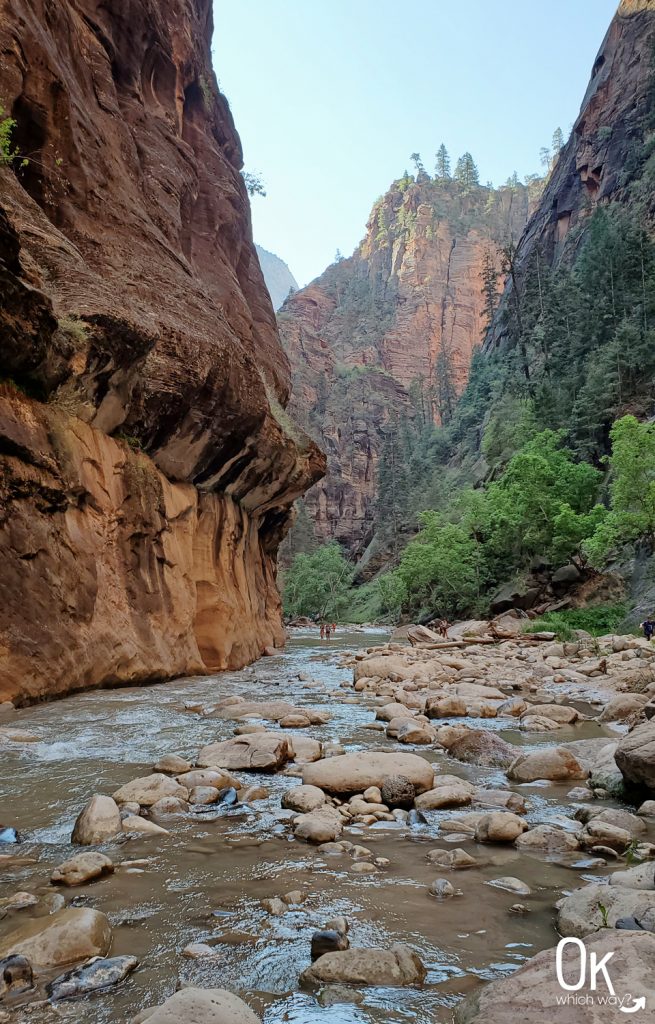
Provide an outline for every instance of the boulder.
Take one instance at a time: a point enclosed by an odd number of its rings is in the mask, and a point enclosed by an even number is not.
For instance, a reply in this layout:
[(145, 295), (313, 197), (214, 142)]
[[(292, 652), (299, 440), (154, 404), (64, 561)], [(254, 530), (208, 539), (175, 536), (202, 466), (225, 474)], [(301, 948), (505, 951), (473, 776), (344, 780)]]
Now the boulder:
[(144, 807), (149, 807), (165, 797), (176, 797), (186, 801), (188, 794), (187, 789), (169, 776), (162, 773), (155, 773), (148, 776), (132, 780), (121, 787), (112, 795), (117, 804), (121, 804), (134, 802)]
[(166, 754), (154, 765), (152, 771), (155, 773), (164, 773), (176, 776), (191, 770), (191, 764), (179, 756), (174, 754)]
[(152, 821), (144, 818), (139, 815), (128, 815), (123, 819), (122, 824), (123, 831), (148, 835), (168, 835), (169, 831)]
[(480, 842), (488, 842), (511, 843), (529, 828), (524, 819), (510, 812), (496, 811), (482, 816), (477, 823), (475, 830), (475, 841)]
[(260, 1018), (237, 996), (227, 990), (219, 989), (203, 989), (191, 987), (178, 990), (160, 1006), (141, 1012), (133, 1019), (132, 1024), (179, 1024), (183, 1022), (187, 1024), (260, 1024)]
[(651, 719), (635, 728), (619, 741), (615, 754), (616, 763), (626, 780), (631, 783), (643, 785), (655, 791), (655, 719)]
[(90, 908), (69, 908), (29, 921), (0, 939), (0, 959), (10, 955), (24, 955), (34, 967), (57, 967), (98, 956), (105, 956), (109, 949), (112, 937), (110, 924), (106, 916), (98, 911)]
[(560, 723), (540, 715), (527, 714), (520, 717), (520, 729), (525, 732), (540, 733), (559, 730), (561, 727)]
[(308, 985), (338, 983), (358, 985), (392, 986), (415, 985), (419, 984), (425, 979), (427, 972), (418, 955), (406, 945), (396, 943), (388, 950), (380, 948), (352, 948), (343, 951), (326, 953), (302, 973), (300, 977), (301, 983)]
[(293, 820), (294, 835), (309, 842), (320, 844), (336, 840), (343, 830), (344, 819), (334, 807), (324, 806), (310, 812), (300, 815)]
[(486, 881), (484, 884), (522, 896), (527, 896), (531, 895), (531, 891), (530, 887), (519, 879), (513, 876), (505, 876)]
[(399, 703), (389, 703), (377, 709), (376, 718), (382, 721), (391, 722), (394, 718), (411, 719), (415, 713), (404, 705)]
[(639, 890), (617, 885), (590, 884), (573, 892), (558, 903), (557, 928), (561, 935), (582, 938), (603, 928), (614, 928), (618, 919), (628, 917), (639, 917), (645, 913), (655, 909), (655, 891)]
[(381, 797), (385, 804), (391, 807), (398, 808), (409, 808), (415, 803), (416, 795), (416, 787), (405, 775), (390, 775), (384, 780), (381, 790)]
[(435, 697), (429, 698), (426, 704), (426, 713), (431, 718), (442, 718), (467, 716), (467, 704), (462, 697), (452, 695), (444, 697)]
[(481, 788), (474, 790), (472, 800), (474, 807), (497, 808), (510, 811), (516, 814), (523, 814), (527, 812), (528, 806), (526, 799), (521, 795), (510, 790)]
[(571, 851), (579, 849), (579, 844), (575, 835), (552, 825), (542, 824), (529, 829), (515, 840), (515, 846), (521, 850), (535, 850), (549, 852)]
[(311, 763), (317, 761), (322, 757), (323, 751), (321, 742), (308, 736), (298, 735), (291, 736), (287, 735), (292, 759), (296, 764)]
[(84, 964), (71, 970), (49, 982), (45, 988), (50, 999), (57, 1002), (69, 998), (75, 998), (105, 990), (123, 981), (139, 964), (135, 956), (120, 956), (111, 958), (95, 958)]
[(218, 790), (234, 787), (238, 789), (241, 787), (241, 783), (235, 779), (227, 772), (214, 767), (210, 768), (195, 769), (184, 773), (177, 776), (177, 782), (182, 786), (189, 790), (199, 787), (203, 787), (210, 786)]
[(456, 848), (452, 850), (435, 849), (428, 852), (427, 858), (430, 863), (446, 868), (451, 868), (455, 870), (464, 870), (476, 866), (478, 861), (461, 848)]
[(327, 953), (342, 951), (348, 949), (350, 944), (344, 929), (326, 927), (313, 933), (311, 941), (311, 960), (314, 962)]
[(400, 743), (425, 745), (434, 743), (435, 737), (434, 730), (427, 726), (418, 722), (411, 720), (404, 720), (397, 730), (397, 738)]
[(113, 872), (114, 868), (113, 862), (109, 858), (98, 852), (85, 852), (77, 855), (58, 866), (53, 872), (50, 879), (53, 884), (61, 884), (67, 886), (76, 886)]
[(469, 729), (448, 746), (449, 753), (458, 760), (464, 763), (474, 764), (484, 767), (496, 767), (507, 768), (516, 755), (516, 747), (508, 743), (492, 731), (481, 729)]
[[(302, 777), (305, 784), (312, 785), (332, 793), (360, 793), (372, 785), (382, 788), (386, 779), (393, 775), (401, 775), (410, 781), (418, 794), (432, 788), (434, 772), (431, 764), (419, 755), (407, 753), (383, 752), (358, 752), (335, 756), (307, 766), (303, 770)], [(385, 804), (389, 802), (382, 793)]]
[(635, 693), (625, 693), (623, 694), (618, 694), (609, 701), (601, 713), (598, 720), (602, 722), (608, 722), (623, 721), (638, 713), (647, 702), (649, 698), (647, 694)]
[[(588, 1004), (578, 1005), (574, 1001), (560, 1005), (558, 1001), (564, 994), (558, 983), (556, 969), (556, 947), (538, 953), (514, 972), (476, 990), (455, 1008), (454, 1024), (506, 1024), (510, 1020), (519, 1024), (551, 1024), (554, 1017), (560, 1024), (617, 1024), (628, 1016), (601, 1000), (591, 998)], [(615, 983), (618, 997), (630, 992), (634, 998), (644, 995), (649, 1008), (655, 1005), (655, 982), (652, 965), (655, 961), (655, 936), (642, 932), (620, 933), (606, 929), (584, 941), (589, 955), (594, 952), (597, 963), (602, 962), (608, 953), (613, 954), (607, 969)], [(579, 951), (573, 950), (569, 959), (564, 958), (564, 977), (572, 986), (577, 983), (580, 973)], [(598, 979), (598, 995), (605, 997), (609, 995), (601, 973)], [(589, 993), (586, 987), (579, 994), (584, 997)]]
[(232, 770), (257, 771), (274, 771), (284, 766), (294, 755), (288, 738), (278, 732), (262, 732), (242, 736), (209, 745), (203, 748), (198, 755), (197, 762), (200, 767), (216, 766)]
[(574, 723), (580, 719), (580, 713), (574, 708), (566, 705), (552, 704), (535, 704), (529, 706), (521, 717), (537, 715), (544, 717), (561, 725), (569, 725)]
[(512, 762), (507, 773), (509, 778), (522, 782), (529, 782), (541, 779), (546, 779), (552, 781), (565, 781), (571, 779), (582, 779), (587, 777), (588, 773), (570, 751), (562, 747), (556, 747), (527, 751), (520, 754)]
[(122, 831), (122, 827), (119, 808), (114, 800), (110, 797), (102, 795), (94, 795), (76, 819), (71, 838), (72, 842), (79, 845), (96, 845), (109, 841)]
[(306, 785), (299, 785), (287, 791), (284, 795), (281, 802), (283, 808), (303, 813), (311, 812), (324, 805), (326, 801), (326, 796), (324, 792), (316, 786)]
[(631, 833), (608, 822), (592, 819), (581, 832), (579, 838), (581, 844), (588, 849), (598, 846), (608, 847), (618, 852), (624, 852), (632, 841)]
[(616, 871), (611, 874), (609, 880), (609, 884), (621, 886), (628, 888), (651, 891), (655, 889), (655, 865), (651, 862), (647, 862), (642, 864), (622, 870)]
[(472, 799), (471, 790), (458, 786), (440, 786), (417, 796), (415, 800), (415, 808), (422, 810), (433, 810), (463, 806), (470, 804)]

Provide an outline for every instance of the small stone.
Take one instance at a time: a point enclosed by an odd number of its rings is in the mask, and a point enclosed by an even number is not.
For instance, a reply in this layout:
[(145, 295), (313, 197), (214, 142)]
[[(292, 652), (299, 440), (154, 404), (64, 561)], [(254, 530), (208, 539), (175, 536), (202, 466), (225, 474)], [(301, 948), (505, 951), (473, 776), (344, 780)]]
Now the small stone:
[(167, 754), (162, 757), (152, 769), (154, 773), (164, 773), (174, 775), (178, 775), (191, 770), (191, 764), (177, 755), (173, 754)]
[(284, 902), (288, 905), (299, 905), (303, 903), (305, 898), (301, 890), (293, 890), (283, 895)]
[(487, 881), (484, 884), (520, 895), (527, 896), (531, 895), (531, 891), (530, 887), (519, 879), (512, 876), (504, 876), (499, 878)]
[(430, 893), (438, 899), (444, 899), (455, 895), (456, 891), (450, 882), (442, 878), (438, 878), (430, 885)]
[(326, 928), (315, 932), (312, 936), (311, 943), (311, 957), (312, 963), (325, 954), (345, 950), (349, 948), (349, 940), (344, 932), (333, 929)]
[(214, 960), (219, 960), (224, 958), (224, 954), (218, 949), (202, 942), (194, 942), (189, 944), (181, 951), (181, 955), (189, 959)]

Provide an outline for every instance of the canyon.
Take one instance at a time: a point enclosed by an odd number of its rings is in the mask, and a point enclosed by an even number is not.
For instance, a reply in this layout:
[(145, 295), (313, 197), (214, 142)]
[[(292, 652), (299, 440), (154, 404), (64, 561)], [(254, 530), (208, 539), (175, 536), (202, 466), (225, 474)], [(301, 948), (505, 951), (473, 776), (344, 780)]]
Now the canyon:
[(126, 3), (33, 4), (4, 0), (0, 25), (0, 103), (14, 122), (12, 142), (20, 156), (0, 163), (0, 337), (0, 553), (0, 699), (19, 703), (89, 687), (238, 667), (284, 641), (276, 576), (276, 554), (294, 500), (323, 473), (324, 458), (308, 437), (289, 430), (284, 412), (291, 379), (253, 243), (240, 144), (227, 103), (218, 90), (211, 62), (212, 9), (210, 0)]

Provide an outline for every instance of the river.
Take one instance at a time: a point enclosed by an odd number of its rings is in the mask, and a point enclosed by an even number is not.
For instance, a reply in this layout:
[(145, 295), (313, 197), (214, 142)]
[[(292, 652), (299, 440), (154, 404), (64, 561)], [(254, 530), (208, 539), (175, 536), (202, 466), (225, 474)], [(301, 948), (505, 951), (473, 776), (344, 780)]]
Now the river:
[[(128, 1022), (141, 1009), (161, 1002), (180, 983), (231, 988), (244, 996), (267, 1024), (288, 1023), (367, 1024), (411, 1021), (420, 1024), (450, 1021), (453, 1004), (483, 981), (499, 977), (555, 941), (553, 904), (585, 876), (584, 866), (575, 868), (518, 853), (513, 847), (478, 847), (479, 867), (448, 876), (463, 894), (442, 902), (428, 895), (427, 887), (440, 873), (424, 856), (435, 843), (439, 820), (454, 812), (435, 812), (415, 828), (351, 828), (346, 837), (389, 859), (389, 867), (375, 875), (354, 875), (349, 860), (329, 858), (290, 835), (287, 812), (280, 812), (280, 793), (298, 780), (281, 775), (255, 777), (271, 789), (269, 799), (219, 813), (200, 813), (170, 824), (170, 835), (127, 840), (102, 849), (116, 861), (145, 860), (92, 884), (62, 891), (68, 903), (94, 907), (107, 913), (114, 929), (113, 954), (136, 954), (140, 966), (121, 987), (88, 1000), (26, 1006), (17, 1016), (35, 1024), (56, 1021)], [(150, 686), (89, 692), (18, 711), (6, 724), (35, 733), (37, 741), (4, 747), (0, 767), (0, 824), (14, 825), (22, 835), (21, 845), (2, 849), (37, 861), (2, 868), (0, 899), (18, 891), (53, 892), (48, 880), (53, 867), (81, 849), (69, 843), (75, 816), (94, 792), (110, 793), (127, 780), (147, 774), (161, 755), (174, 752), (192, 760), (202, 744), (232, 736), (234, 723), (206, 718), (192, 709), (231, 694), (257, 699), (284, 699), (331, 713), (330, 724), (308, 730), (315, 739), (340, 742), (349, 749), (396, 746), (382, 734), (361, 729), (375, 714), (366, 698), (350, 704), (352, 669), (339, 666), (341, 655), (386, 640), (384, 632), (340, 632), (328, 643), (309, 633), (296, 634), (284, 652), (241, 671)], [(430, 972), (423, 988), (361, 990), (362, 1001), (318, 1008), (313, 993), (298, 991), (298, 974), (308, 965), (311, 933), (337, 914), (349, 918), (351, 945), (386, 946), (400, 940), (417, 949)], [(571, 813), (565, 797), (570, 785), (515, 787), (533, 803), (527, 820)], [(481, 783), (507, 786), (503, 773), (452, 763), (443, 750), (422, 751), (444, 771)], [(524, 914), (510, 911), (518, 896), (483, 884), (500, 875), (517, 875), (533, 889)], [(278, 918), (266, 912), (259, 901), (295, 889), (303, 890), (304, 903)], [(193, 940), (214, 944), (223, 955), (209, 962), (184, 959), (180, 951)], [(20, 922), (23, 911), (0, 920), (0, 935)], [(574, 738), (604, 734), (596, 723), (586, 723)], [(531, 742), (516, 731), (501, 734), (515, 742)], [(477, 724), (499, 729), (500, 719)]]

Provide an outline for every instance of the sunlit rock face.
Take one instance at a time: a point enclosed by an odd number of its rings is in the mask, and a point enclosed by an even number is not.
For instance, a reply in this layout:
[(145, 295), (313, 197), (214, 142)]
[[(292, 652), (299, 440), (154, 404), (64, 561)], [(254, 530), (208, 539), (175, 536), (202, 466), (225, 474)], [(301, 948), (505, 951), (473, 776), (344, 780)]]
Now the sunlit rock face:
[(0, 95), (5, 112), (17, 121), (12, 140), (21, 156), (0, 170), (0, 546), (0, 699), (30, 700), (83, 687), (240, 666), (283, 639), (275, 572), (277, 547), (287, 528), (291, 503), (323, 472), (323, 456), (285, 417), (291, 378), (253, 245), (240, 142), (210, 64), (211, 0), (118, 0), (110, 5), (84, 0), (76, 5), (6, 0), (0, 22)]
[(501, 287), (499, 246), (519, 237), (528, 217), (530, 201), (526, 187), (465, 189), (453, 181), (437, 181), (420, 174), (417, 181), (401, 178), (374, 206), (364, 239), (352, 257), (336, 262), (311, 284), (288, 298), (278, 315), (281, 337), (293, 368), (292, 412), (328, 452), (328, 475), (307, 494), (306, 503), (320, 540), (338, 539), (354, 554), (361, 554), (374, 532), (376, 474), (385, 429), (395, 413), (415, 414), (417, 386), (425, 415), (439, 423), (466, 385), (473, 349), (482, 342), (485, 324), (484, 269), (487, 264), (497, 274), (496, 287)]

